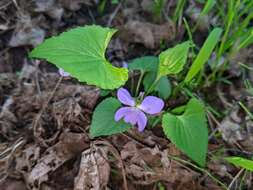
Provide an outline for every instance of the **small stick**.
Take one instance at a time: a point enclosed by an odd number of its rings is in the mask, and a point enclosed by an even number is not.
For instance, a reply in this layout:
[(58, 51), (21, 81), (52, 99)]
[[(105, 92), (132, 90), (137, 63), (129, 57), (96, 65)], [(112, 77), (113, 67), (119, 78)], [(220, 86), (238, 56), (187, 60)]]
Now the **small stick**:
[[(44, 105), (36, 117), (33, 123), (33, 132), (35, 137), (37, 137), (36, 132), (39, 120), (41, 117), (43, 113), (47, 107), (49, 103), (53, 97), (62, 80), (63, 78), (63, 76), (61, 76), (58, 81), (55, 87), (49, 97)], [(46, 146), (45, 143), (44, 145)]]
[(235, 182), (239, 177), (244, 170), (245, 169), (241, 169), (236, 175), (233, 179), (228, 187), (228, 190), (231, 190), (233, 185)]
[(117, 6), (112, 14), (111, 14), (109, 19), (107, 23), (107, 27), (110, 27), (112, 23), (113, 20), (117, 14), (121, 7), (122, 1), (117, 5)]

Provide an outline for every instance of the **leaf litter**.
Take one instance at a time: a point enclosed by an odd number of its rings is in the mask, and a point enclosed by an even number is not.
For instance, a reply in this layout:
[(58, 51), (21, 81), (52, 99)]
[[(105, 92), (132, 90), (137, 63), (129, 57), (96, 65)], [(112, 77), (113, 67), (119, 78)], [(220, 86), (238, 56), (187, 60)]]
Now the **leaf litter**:
[[(30, 64), (25, 64), (20, 74), (16, 79), (17, 86), (12, 89), (12, 93), (5, 102), (4, 109), (1, 110), (0, 118), (1, 130), (1, 147), (3, 147), (1, 155), (1, 175), (4, 182), (3, 186), (8, 181), (15, 179), (22, 179), (27, 189), (57, 189), (63, 186), (55, 182), (54, 174), (63, 170), (68, 170), (72, 176), (58, 176), (57, 181), (62, 181), (68, 189), (100, 189), (103, 187), (111, 188), (113, 184), (117, 184), (123, 188), (134, 189), (135, 186), (146, 186), (148, 187), (157, 182), (162, 181), (169, 186), (175, 187), (190, 183), (201, 174), (176, 162), (169, 159), (168, 155), (172, 149), (168, 147), (167, 141), (154, 135), (150, 130), (140, 135), (135, 130), (125, 136), (119, 135), (108, 137), (109, 142), (103, 142), (96, 140), (92, 142), (88, 136), (87, 131), (90, 121), (91, 113), (98, 100), (99, 92), (96, 88), (83, 85), (72, 84), (75, 81), (67, 80), (63, 80), (55, 91), (54, 95), (41, 115), (35, 128), (34, 123), (38, 115), (50, 96), (60, 78), (59, 73), (45, 73), (38, 69), (38, 67)], [(111, 173), (112, 169), (116, 172), (116, 176)], [(77, 168), (75, 172), (70, 172), (70, 170)], [(20, 183), (13, 180), (13, 184)], [(125, 186), (122, 184), (125, 179)], [(112, 180), (117, 177), (117, 181)]]

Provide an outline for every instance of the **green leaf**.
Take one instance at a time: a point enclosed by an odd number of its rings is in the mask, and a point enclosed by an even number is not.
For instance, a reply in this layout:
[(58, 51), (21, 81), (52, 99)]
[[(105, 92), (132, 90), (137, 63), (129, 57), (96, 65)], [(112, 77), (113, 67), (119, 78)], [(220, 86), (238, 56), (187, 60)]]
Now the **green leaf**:
[(163, 99), (165, 99), (169, 98), (169, 97), (171, 94), (171, 84), (168, 78), (164, 76), (160, 78), (154, 89), (154, 90), (158, 92), (158, 96)]
[(100, 92), (100, 96), (104, 97), (110, 94), (111, 91), (109, 90), (105, 90), (101, 89)]
[(121, 86), (127, 81), (128, 77), (128, 70), (125, 68), (119, 68), (115, 67), (108, 62), (105, 57), (105, 52), (109, 42), (112, 36), (116, 31), (115, 29), (105, 28), (94, 25), (89, 26), (80, 27), (70, 30), (59, 35), (59, 36), (50, 38), (37, 47), (30, 53), (30, 57), (37, 58), (41, 58), (45, 59), (49, 62), (54, 64), (58, 67), (69, 73), (80, 81), (83, 82), (87, 82), (88, 84), (95, 85), (104, 89), (113, 89), (117, 88)]
[(186, 106), (185, 111), (182, 115), (175, 115), (168, 113), (164, 114), (162, 121), (163, 130), (166, 135), (178, 148), (201, 166), (204, 167), (206, 163), (206, 157), (208, 142), (208, 132), (206, 120), (204, 107), (201, 102), (194, 98), (192, 98)]
[(215, 28), (209, 35), (205, 42), (204, 43), (200, 51), (190, 68), (184, 81), (185, 82), (187, 83), (191, 81), (198, 73), (203, 67), (205, 63), (208, 59), (213, 51), (214, 48), (218, 42), (220, 38), (222, 31), (222, 29), (220, 28)]
[(183, 106), (179, 106), (171, 110), (170, 112), (174, 114), (181, 114), (185, 111), (186, 107), (186, 105), (181, 105)]
[[(148, 73), (144, 76), (143, 83), (144, 87), (146, 92), (152, 84), (156, 78), (158, 67), (158, 57), (154, 56), (142, 56), (144, 57), (137, 58), (132, 61), (129, 65), (129, 69), (132, 70), (138, 70), (142, 73)], [(158, 92), (158, 96), (164, 99), (166, 99), (170, 96), (171, 92), (171, 86), (170, 82), (166, 76), (160, 78), (160, 79), (153, 90), (154, 91)]]
[[(159, 97), (163, 99), (168, 99), (171, 94), (171, 84), (169, 80), (166, 76), (162, 76), (156, 84), (153, 90), (153, 91), (157, 92)], [(145, 76), (143, 80), (143, 83), (145, 91), (147, 91), (150, 87), (156, 78), (156, 72), (148, 72)]]
[(159, 60), (158, 59), (156, 56), (142, 56), (144, 57), (137, 58), (131, 61), (132, 62), (128, 65), (130, 70), (138, 70), (142, 72), (147, 72), (156, 70), (158, 63)]
[(214, 6), (216, 2), (215, 0), (207, 0), (203, 9), (200, 15), (202, 16), (208, 14), (208, 13)]
[(167, 49), (167, 50), (160, 53), (159, 57), (159, 61), (158, 76), (163, 76), (171, 74), (176, 74), (180, 72), (185, 64), (186, 63), (188, 51), (190, 46), (190, 42), (188, 41), (185, 42), (180, 44), (179, 44), (172, 48)]
[(131, 128), (131, 125), (128, 124), (122, 121), (116, 122), (114, 119), (114, 115), (118, 108), (120, 108), (121, 104), (117, 99), (111, 97), (102, 101), (96, 108), (93, 114), (92, 121), (90, 128), (90, 134), (92, 138), (100, 136), (105, 136), (124, 132)]
[(251, 160), (246, 159), (241, 157), (226, 157), (225, 160), (235, 165), (236, 166), (242, 167), (243, 168), (247, 170), (253, 171), (253, 161)]

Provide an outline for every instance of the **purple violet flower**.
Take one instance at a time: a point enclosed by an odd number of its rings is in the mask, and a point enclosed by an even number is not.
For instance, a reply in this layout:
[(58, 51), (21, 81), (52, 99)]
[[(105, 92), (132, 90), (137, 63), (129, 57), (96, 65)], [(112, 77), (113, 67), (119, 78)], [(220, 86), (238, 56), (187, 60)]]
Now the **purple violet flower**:
[(128, 68), (128, 63), (125, 61), (122, 62), (122, 67), (124, 68)]
[(119, 101), (123, 104), (127, 106), (119, 108), (116, 112), (114, 117), (115, 121), (118, 121), (123, 118), (126, 123), (130, 123), (132, 125), (136, 125), (137, 123), (138, 129), (141, 133), (145, 128), (147, 124), (147, 118), (145, 114), (144, 113), (152, 115), (157, 114), (163, 109), (164, 105), (164, 104), (163, 100), (157, 97), (153, 96), (149, 96), (145, 97), (143, 101), (140, 104), (136, 103), (135, 99), (133, 98), (127, 90), (123, 88), (119, 88), (117, 92), (117, 97)]
[(67, 72), (65, 72), (61, 67), (58, 71), (61, 76), (64, 77), (69, 77), (71, 75)]

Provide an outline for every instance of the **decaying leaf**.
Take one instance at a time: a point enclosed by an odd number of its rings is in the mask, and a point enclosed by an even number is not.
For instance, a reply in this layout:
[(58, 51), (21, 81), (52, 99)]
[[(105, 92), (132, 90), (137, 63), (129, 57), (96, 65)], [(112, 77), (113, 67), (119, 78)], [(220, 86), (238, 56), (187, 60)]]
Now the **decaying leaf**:
[(244, 134), (242, 134), (242, 130), (241, 123), (240, 125), (241, 120), (238, 116), (237, 114), (238, 112), (238, 108), (230, 113), (231, 114), (222, 120), (220, 127), (219, 125), (219, 130), (221, 133), (224, 140), (230, 143), (234, 143), (238, 141), (240, 141), (244, 139)]
[(13, 179), (8, 179), (2, 182), (0, 182), (0, 189), (3, 190), (27, 190), (26, 186), (25, 185), (22, 181)]
[(80, 9), (82, 4), (87, 5), (89, 6), (94, 4), (95, 3), (94, 0), (54, 0), (34, 0), (35, 4), (35, 11), (38, 12), (46, 13), (48, 15), (52, 18), (58, 20), (60, 20), (62, 17), (65, 9), (72, 11), (76, 11)]
[(248, 120), (246, 115), (245, 119), (243, 119), (239, 115), (239, 108), (233, 110), (230, 114), (223, 119), (218, 129), (221, 133), (223, 140), (229, 143), (230, 144), (237, 144), (239, 143), (245, 150), (249, 151), (253, 151), (252, 145), (253, 141), (252, 134), (253, 134), (252, 129), (252, 121)]
[(39, 21), (33, 20), (29, 17), (31, 16), (25, 15), (20, 19), (20, 20), (17, 25), (13, 34), (12, 37), (9, 42), (9, 46), (14, 47), (28, 45), (36, 46), (38, 45), (44, 40), (45, 36), (45, 31), (35, 24)]
[(26, 181), (30, 188), (31, 189), (38, 189), (41, 183), (47, 180), (49, 172), (53, 172), (67, 161), (83, 151), (89, 147), (89, 143), (88, 142), (89, 140), (87, 136), (83, 134), (67, 133), (63, 133), (61, 137), (59, 138), (61, 139), (58, 143), (51, 147), (46, 150), (42, 157), (38, 160), (36, 164), (28, 174)]
[(91, 148), (83, 152), (82, 155), (79, 172), (76, 178), (75, 179), (75, 185), (74, 190), (87, 190), (85, 189), (94, 190), (99, 190), (105, 188), (109, 180), (110, 172), (110, 166), (106, 159), (107, 157), (107, 150), (104, 148), (95, 147), (93, 148), (95, 149)]
[(171, 22), (165, 23), (161, 25), (159, 25), (151, 23), (146, 22), (134, 21), (131, 20), (126, 23), (123, 30), (122, 37), (130, 43), (140, 43), (144, 45), (145, 47), (153, 49), (153, 48), (158, 47), (162, 41), (170, 41), (175, 38), (175, 27), (173, 23)]
[(64, 12), (64, 9), (54, 0), (35, 0), (34, 2), (35, 6), (34, 11), (36, 12), (45, 13), (52, 18), (57, 20), (61, 20), (62, 16)]
[(95, 4), (96, 3), (95, 0), (84, 0), (86, 1), (82, 0), (59, 0), (59, 2), (63, 7), (72, 11), (76, 11), (80, 9), (82, 4), (90, 6)]
[(125, 163), (126, 170), (127, 176), (131, 178), (131, 182), (138, 184), (151, 184), (158, 181), (166, 181), (172, 183), (178, 182), (179, 183), (186, 183), (192, 180), (197, 174), (182, 167), (168, 158), (168, 150), (161, 151), (158, 147), (151, 148), (145, 147), (147, 148), (140, 148), (133, 142), (128, 142), (121, 151), (121, 155), (122, 159)]

